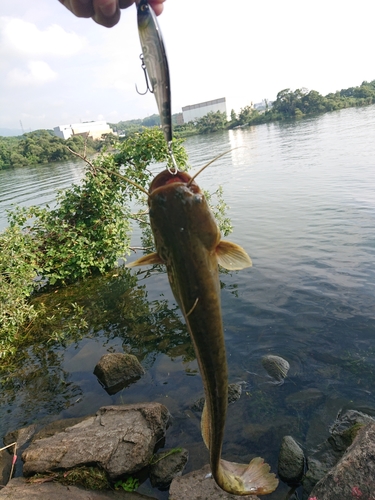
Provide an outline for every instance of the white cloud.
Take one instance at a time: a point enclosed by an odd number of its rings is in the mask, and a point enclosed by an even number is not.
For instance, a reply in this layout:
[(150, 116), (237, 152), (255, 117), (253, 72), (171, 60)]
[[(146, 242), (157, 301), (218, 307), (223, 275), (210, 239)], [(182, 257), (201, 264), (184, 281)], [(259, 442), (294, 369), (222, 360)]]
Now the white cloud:
[(31, 61), (27, 63), (27, 70), (23, 69), (15, 68), (10, 71), (7, 76), (8, 82), (11, 86), (19, 86), (40, 85), (51, 82), (57, 78), (57, 73), (51, 69), (47, 63), (43, 61)]
[(4, 17), (0, 17), (0, 28), (2, 35), (2, 45), (8, 49), (19, 54), (36, 56), (46, 56), (50, 55), (57, 56), (70, 56), (80, 51), (85, 46), (86, 42), (85, 38), (74, 33), (65, 31), (62, 27), (54, 24), (43, 30), (38, 28), (35, 24), (16, 18)]

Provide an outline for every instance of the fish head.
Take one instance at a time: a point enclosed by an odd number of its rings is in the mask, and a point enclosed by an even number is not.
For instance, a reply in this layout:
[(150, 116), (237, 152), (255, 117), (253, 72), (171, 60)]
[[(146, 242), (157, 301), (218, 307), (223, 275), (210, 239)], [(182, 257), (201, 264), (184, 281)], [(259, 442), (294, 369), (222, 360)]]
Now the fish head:
[(150, 186), (148, 203), (151, 225), (155, 238), (156, 245), (161, 259), (165, 259), (163, 248), (171, 249), (171, 244), (175, 247), (178, 239), (178, 246), (185, 243), (189, 245), (200, 244), (209, 252), (214, 252), (220, 241), (220, 231), (205, 198), (204, 194), (189, 174), (180, 171), (172, 175), (168, 170), (164, 170), (155, 177)]

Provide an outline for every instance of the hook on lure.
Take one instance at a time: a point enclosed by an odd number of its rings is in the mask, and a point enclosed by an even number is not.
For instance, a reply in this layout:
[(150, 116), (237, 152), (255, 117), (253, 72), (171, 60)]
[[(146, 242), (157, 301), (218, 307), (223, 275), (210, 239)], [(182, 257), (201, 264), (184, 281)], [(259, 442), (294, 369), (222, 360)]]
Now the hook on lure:
[(137, 84), (135, 84), (136, 90), (139, 95), (145, 95), (147, 92), (154, 93), (154, 91), (152, 87), (150, 87), (150, 85), (147, 74), (146, 64), (145, 64), (143, 55), (142, 53), (139, 57), (141, 60), (141, 67), (144, 73), (145, 80), (146, 84), (146, 91), (142, 93), (141, 91), (140, 93), (137, 87)]

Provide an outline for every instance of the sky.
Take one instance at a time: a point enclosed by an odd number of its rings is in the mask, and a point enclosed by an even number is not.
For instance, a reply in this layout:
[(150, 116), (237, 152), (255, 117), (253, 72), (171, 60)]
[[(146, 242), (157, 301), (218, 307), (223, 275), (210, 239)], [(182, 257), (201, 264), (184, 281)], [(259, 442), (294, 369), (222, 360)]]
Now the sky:
[[(163, 15), (158, 18), (168, 55), (172, 95), (172, 112), (177, 113), (184, 106), (226, 96), (228, 113), (264, 99), (274, 100), (279, 90), (302, 88), (313, 89), (325, 94), (375, 79), (373, 28), (375, 9), (373, 0), (358, 0), (349, 6), (341, 0), (240, 0), (166, 0)], [(141, 52), (138, 34), (135, 5), (123, 11), (119, 24), (109, 30), (88, 19), (76, 18), (56, 0), (2, 0), (0, 10), (0, 128), (21, 129), (28, 131), (84, 121), (105, 120), (111, 123), (145, 117), (158, 112), (153, 94), (137, 95), (135, 83), (141, 91), (145, 84), (139, 57)]]

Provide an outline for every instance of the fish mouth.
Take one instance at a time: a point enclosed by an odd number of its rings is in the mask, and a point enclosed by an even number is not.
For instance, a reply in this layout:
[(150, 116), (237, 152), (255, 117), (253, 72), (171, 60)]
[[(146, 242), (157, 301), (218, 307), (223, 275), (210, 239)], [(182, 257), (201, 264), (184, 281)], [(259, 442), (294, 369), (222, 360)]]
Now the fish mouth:
[(171, 174), (168, 170), (164, 170), (155, 177), (152, 182), (149, 189), (149, 195), (153, 194), (157, 190), (173, 184), (183, 185), (189, 189), (193, 193), (200, 193), (200, 189), (190, 175), (185, 172), (179, 171), (175, 174), (175, 173)]

